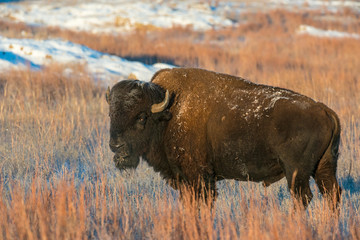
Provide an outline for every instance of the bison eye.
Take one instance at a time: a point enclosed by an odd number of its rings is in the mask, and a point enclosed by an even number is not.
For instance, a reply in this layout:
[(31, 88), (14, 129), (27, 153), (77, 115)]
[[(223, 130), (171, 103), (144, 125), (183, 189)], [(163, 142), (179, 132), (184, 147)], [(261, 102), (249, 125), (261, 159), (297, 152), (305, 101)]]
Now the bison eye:
[(147, 120), (147, 115), (145, 113), (141, 113), (138, 117), (137, 122), (142, 125), (146, 125), (145, 124)]

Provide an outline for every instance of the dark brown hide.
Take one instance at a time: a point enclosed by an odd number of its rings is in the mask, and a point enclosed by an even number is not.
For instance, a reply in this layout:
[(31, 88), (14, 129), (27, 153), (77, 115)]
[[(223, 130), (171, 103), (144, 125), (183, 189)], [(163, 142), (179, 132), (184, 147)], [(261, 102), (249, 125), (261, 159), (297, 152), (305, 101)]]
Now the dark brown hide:
[[(230, 179), (257, 181), (263, 181), (266, 186), (286, 176), (289, 187), (297, 198), (306, 206), (312, 197), (309, 185), (310, 176), (314, 177), (322, 193), (329, 194), (338, 203), (341, 191), (336, 179), (336, 170), (340, 131), (339, 119), (333, 111), (324, 105), (302, 95), (289, 90), (268, 86), (255, 84), (241, 78), (200, 69), (182, 68), (160, 70), (153, 77), (150, 84), (161, 87), (162, 97), (167, 89), (172, 97), (172, 101), (167, 110), (173, 117), (161, 122), (162, 126), (157, 128), (156, 133), (157, 139), (143, 155), (146, 160), (170, 182), (179, 181), (199, 189), (199, 179), (205, 181), (205, 190), (211, 190), (215, 196), (215, 180)], [(154, 100), (148, 103), (153, 104)]]
[(231, 179), (257, 181), (262, 181), (268, 185), (286, 176), (290, 188), (293, 187), (296, 194), (301, 196), (305, 206), (312, 196), (309, 186), (309, 177), (314, 175), (322, 193), (326, 189), (330, 192), (334, 190), (338, 201), (340, 191), (335, 176), (340, 130), (339, 121), (337, 115), (325, 105), (290, 90), (255, 84), (238, 77), (197, 69), (173, 69), (160, 71), (153, 77), (152, 82), (157, 84), (175, 94), (175, 102), (170, 111), (174, 115), (167, 128), (164, 141), (168, 161), (178, 169), (185, 176), (187, 181), (196, 182), (200, 176), (206, 180), (219, 179)]

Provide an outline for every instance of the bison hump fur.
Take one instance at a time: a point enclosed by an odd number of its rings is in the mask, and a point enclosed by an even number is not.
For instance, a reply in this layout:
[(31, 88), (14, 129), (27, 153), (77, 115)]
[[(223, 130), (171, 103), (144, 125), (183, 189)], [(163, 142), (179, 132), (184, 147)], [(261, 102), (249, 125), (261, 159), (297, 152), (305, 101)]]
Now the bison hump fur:
[[(196, 68), (175, 68), (161, 70), (154, 75), (150, 83), (145, 86), (139, 87), (143, 82), (139, 81), (137, 86), (123, 90), (119, 88), (121, 99), (112, 99), (112, 94), (116, 96), (116, 91), (111, 90), (109, 97), (110, 115), (117, 116), (112, 110), (126, 108), (119, 120), (111, 118), (111, 124), (123, 125), (117, 135), (110, 130), (114, 147), (115, 137), (121, 135), (120, 139), (138, 159), (140, 156), (158, 171), (175, 187), (183, 184), (192, 186), (200, 192), (206, 192), (216, 196), (215, 181), (223, 179), (231, 179), (261, 182), (266, 186), (285, 177), (291, 192), (305, 207), (312, 198), (308, 180), (313, 177), (322, 193), (335, 201), (335, 205), (339, 202), (341, 190), (336, 179), (337, 160), (340, 137), (340, 126), (339, 119), (335, 112), (323, 104), (291, 90), (252, 83), (242, 78)], [(146, 114), (147, 121), (142, 132), (133, 130), (140, 113)], [(161, 112), (151, 113), (150, 109), (153, 104), (161, 104), (167, 92), (170, 96)], [(118, 105), (111, 107), (112, 101)], [(149, 142), (145, 147), (143, 141)]]

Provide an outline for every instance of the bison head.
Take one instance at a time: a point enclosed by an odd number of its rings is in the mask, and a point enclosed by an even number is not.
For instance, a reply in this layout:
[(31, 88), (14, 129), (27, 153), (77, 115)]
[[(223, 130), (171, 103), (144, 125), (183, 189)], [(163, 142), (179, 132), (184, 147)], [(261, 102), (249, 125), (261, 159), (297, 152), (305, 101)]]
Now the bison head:
[(125, 80), (114, 85), (112, 89), (108, 89), (106, 95), (106, 99), (109, 105), (110, 127), (110, 140), (109, 144), (111, 149), (115, 154), (113, 159), (116, 165), (120, 170), (130, 168), (136, 168), (139, 163), (139, 158), (146, 155), (156, 143), (160, 141), (162, 130), (167, 121), (171, 119), (171, 114), (168, 110), (170, 100), (169, 93), (156, 84), (144, 82), (136, 80)]

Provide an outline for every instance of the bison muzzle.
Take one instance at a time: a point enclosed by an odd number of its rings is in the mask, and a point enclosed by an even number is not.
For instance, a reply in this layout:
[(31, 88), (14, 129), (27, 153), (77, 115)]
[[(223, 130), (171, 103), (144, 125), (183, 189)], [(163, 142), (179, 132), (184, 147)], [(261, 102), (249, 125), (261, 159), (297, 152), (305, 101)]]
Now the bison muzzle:
[(314, 178), (322, 194), (333, 200), (335, 205), (339, 202), (341, 190), (336, 179), (336, 173), (340, 132), (340, 123), (336, 113), (323, 104), (290, 90), (253, 83), (241, 78), (199, 69), (187, 68), (164, 69), (156, 73), (150, 82), (131, 80), (120, 81), (105, 95), (109, 104), (110, 128), (110, 148), (115, 153), (114, 161), (118, 169), (136, 168), (141, 157), (167, 180), (173, 187), (183, 189), (179, 186), (192, 186), (198, 196), (203, 191), (216, 195), (215, 181), (223, 179), (263, 182), (267, 186), (285, 177), (292, 193), (305, 207), (311, 201), (312, 195), (309, 185), (310, 176)]

